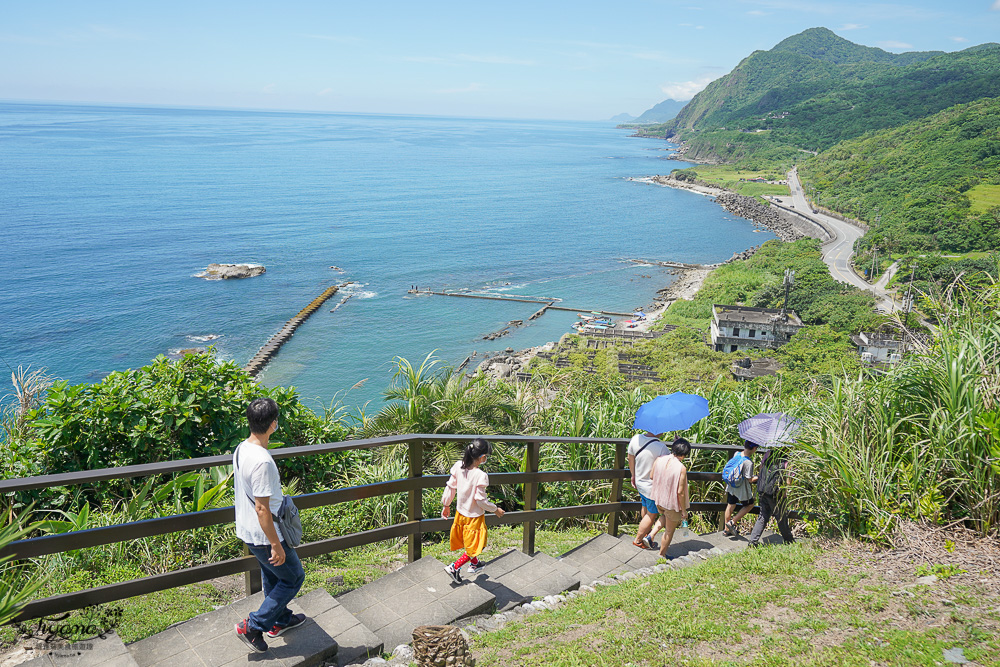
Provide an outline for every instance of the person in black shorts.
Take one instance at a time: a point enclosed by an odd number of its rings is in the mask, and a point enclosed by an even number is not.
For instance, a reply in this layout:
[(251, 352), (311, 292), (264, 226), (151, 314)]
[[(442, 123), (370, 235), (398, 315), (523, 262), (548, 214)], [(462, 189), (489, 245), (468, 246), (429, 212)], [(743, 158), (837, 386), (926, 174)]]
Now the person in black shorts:
[[(757, 482), (758, 477), (754, 475), (754, 464), (752, 458), (758, 447), (756, 443), (746, 440), (743, 452), (733, 455), (744, 457), (740, 464), (740, 478), (736, 485), (726, 484), (727, 507), (725, 511), (725, 526), (723, 531), (724, 535), (735, 536), (739, 534), (736, 525), (754, 506), (753, 484)], [(734, 518), (733, 513), (738, 504), (741, 508)]]

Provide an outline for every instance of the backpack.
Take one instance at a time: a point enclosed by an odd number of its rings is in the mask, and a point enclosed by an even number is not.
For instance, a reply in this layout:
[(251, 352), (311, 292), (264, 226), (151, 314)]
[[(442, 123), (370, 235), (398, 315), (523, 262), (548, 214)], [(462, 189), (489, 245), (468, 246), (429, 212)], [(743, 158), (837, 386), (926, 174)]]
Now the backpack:
[(742, 463), (749, 459), (738, 451), (726, 464), (722, 473), (723, 481), (729, 485), (735, 487), (739, 485), (743, 479), (742, 468)]
[(757, 486), (759, 494), (766, 494), (772, 496), (776, 496), (781, 486), (783, 479), (784, 470), (787, 466), (787, 459), (779, 455), (776, 456), (773, 450), (762, 464), (762, 469)]

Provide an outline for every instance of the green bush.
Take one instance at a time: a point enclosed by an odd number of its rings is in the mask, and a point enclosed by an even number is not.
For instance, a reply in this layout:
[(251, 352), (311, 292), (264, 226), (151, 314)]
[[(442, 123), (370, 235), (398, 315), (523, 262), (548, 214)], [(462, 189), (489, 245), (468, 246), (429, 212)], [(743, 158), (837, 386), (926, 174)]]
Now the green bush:
[[(112, 373), (99, 383), (72, 385), (65, 381), (54, 382), (41, 405), (28, 416), (29, 436), (8, 444), (10, 462), (32, 457), (36, 473), (95, 469), (230, 453), (248, 434), (245, 411), (252, 398), (271, 396), (281, 409), (280, 429), (272, 439), (272, 444), (294, 446), (342, 439), (347, 431), (336, 419), (319, 417), (301, 403), (294, 388), (264, 388), (233, 362), (219, 362), (207, 353), (186, 355), (176, 362), (161, 356), (139, 369)], [(316, 478), (316, 460), (282, 463), (293, 475)]]

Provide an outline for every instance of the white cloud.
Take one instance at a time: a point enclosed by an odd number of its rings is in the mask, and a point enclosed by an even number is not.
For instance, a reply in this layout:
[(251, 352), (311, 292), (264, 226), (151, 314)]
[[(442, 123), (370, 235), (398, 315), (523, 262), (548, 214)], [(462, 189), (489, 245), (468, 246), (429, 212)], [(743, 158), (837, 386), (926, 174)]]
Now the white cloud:
[(446, 65), (454, 66), (463, 63), (530, 66), (534, 66), (536, 63), (532, 61), (503, 56), (489, 55), (461, 54), (456, 54), (443, 57), (439, 56), (407, 56), (401, 58), (401, 61), (427, 64)]
[[(954, 36), (949, 39), (958, 43), (964, 43), (969, 41), (967, 38), (959, 36)], [(1000, 2), (1000, 0), (997, 1)]]
[(766, 16), (770, 15), (770, 13), (759, 10), (751, 10), (745, 13), (749, 14), (747, 15), (756, 16)]
[(430, 64), (453, 64), (452, 62), (444, 58), (433, 56), (408, 56), (401, 58), (402, 61), (407, 62)]
[(868, 26), (856, 23), (846, 23), (838, 29), (841, 31), (847, 31), (867, 28)]
[(310, 34), (306, 34), (304, 37), (318, 40), (349, 44), (353, 44), (362, 43), (362, 39), (354, 36), (334, 35)]
[(879, 46), (884, 49), (912, 49), (914, 45), (907, 43), (903, 42), (894, 40), (886, 40), (878, 43)]
[(136, 41), (140, 41), (144, 38), (141, 35), (127, 31), (121, 30), (111, 26), (94, 24), (88, 26), (89, 31), (91, 36), (98, 39), (113, 40)]
[(993, 10), (1000, 11), (1000, 0), (994, 0), (994, 2), (991, 8)]
[(437, 90), (437, 93), (442, 94), (457, 94), (477, 92), (483, 89), (483, 84), (473, 82), (464, 87), (458, 88)]
[(696, 94), (705, 88), (716, 77), (712, 75), (704, 75), (695, 80), (683, 82), (671, 82), (663, 84), (660, 87), (663, 93), (667, 94), (670, 98), (679, 101), (685, 101), (690, 99)]
[(260, 92), (267, 94), (275, 94), (276, 83), (269, 83), (261, 88)]
[(320, 96), (328, 96), (330, 95), (335, 91), (331, 88), (326, 88), (317, 92), (316, 94)]
[(10, 33), (0, 34), (0, 42), (49, 46), (60, 46), (70, 43), (81, 43), (119, 41), (142, 41), (146, 38), (141, 34), (120, 29), (111, 26), (100, 24), (90, 24), (85, 26), (42, 36), (19, 35)]
[(533, 66), (535, 63), (531, 61), (512, 58), (504, 56), (459, 54), (455, 57), (460, 61), (489, 64)]

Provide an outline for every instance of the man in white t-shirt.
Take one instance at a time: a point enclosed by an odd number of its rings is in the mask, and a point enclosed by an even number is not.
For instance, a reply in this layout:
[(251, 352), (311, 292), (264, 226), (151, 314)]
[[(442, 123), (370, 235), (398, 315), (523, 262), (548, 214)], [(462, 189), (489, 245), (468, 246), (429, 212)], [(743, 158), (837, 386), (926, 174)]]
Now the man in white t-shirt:
[(633, 543), (637, 547), (645, 549), (653, 549), (652, 539), (664, 525), (663, 521), (657, 521), (660, 512), (652, 498), (651, 471), (656, 458), (670, 454), (669, 448), (661, 441), (659, 436), (647, 432), (634, 435), (630, 441), (627, 451), (628, 462), (631, 473), (631, 483), (638, 491), (642, 505), (640, 522), (637, 535)]
[(305, 577), (302, 565), (294, 549), (288, 546), (275, 523), (273, 516), (281, 505), (283, 497), (278, 469), (268, 450), (269, 437), (278, 429), (278, 407), (273, 399), (259, 398), (251, 402), (246, 412), (251, 435), (236, 448), (233, 459), (234, 465), (235, 516), (237, 536), (244, 541), (261, 566), (264, 600), (258, 610), (236, 625), (237, 636), (255, 652), (265, 652), (268, 647), (263, 634), (273, 638), (306, 622), (305, 614), (293, 614), (286, 605), (297, 595)]

